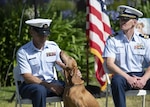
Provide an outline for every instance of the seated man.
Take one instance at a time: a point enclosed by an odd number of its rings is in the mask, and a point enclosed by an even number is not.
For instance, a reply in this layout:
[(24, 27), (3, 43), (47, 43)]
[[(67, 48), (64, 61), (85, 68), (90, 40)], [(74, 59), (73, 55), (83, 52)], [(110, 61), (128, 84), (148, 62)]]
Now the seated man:
[(56, 66), (57, 70), (61, 71), (62, 69), (61, 67), (56, 64), (56, 62), (61, 62), (60, 55), (61, 50), (55, 42), (47, 40), (48, 36), (50, 33), (50, 29), (49, 27), (52, 20), (46, 19), (33, 19), (25, 22), (27, 24), (30, 26), (29, 31), (30, 35), (32, 36), (32, 40), (26, 44), (21, 47), (17, 52), (17, 62), (21, 72), (20, 73), (23, 78), (22, 79), (23, 83), (20, 88), (19, 90), (22, 97), (25, 98), (29, 98), (32, 100), (33, 106), (34, 107), (46, 107), (46, 97), (48, 96), (52, 96), (56, 95), (61, 96), (63, 92), (64, 88), (64, 82), (57, 80), (55, 80), (54, 75), (53, 66)]
[(107, 67), (110, 71), (114, 74), (111, 81), (112, 94), (115, 106), (116, 107), (126, 107), (126, 104), (125, 91), (129, 90), (138, 89), (150, 89), (150, 67), (148, 66), (148, 68), (145, 72), (144, 67), (146, 63), (149, 65), (150, 63), (150, 54), (149, 56), (150, 50), (150, 42), (148, 42), (149, 39), (142, 38), (142, 37), (139, 32), (138, 32), (134, 29), (137, 23), (137, 21), (138, 17), (142, 17), (143, 13), (136, 9), (128, 6), (126, 6), (122, 5), (118, 7), (120, 14), (119, 18), (121, 30), (114, 36), (107, 39), (105, 47), (103, 54), (103, 58), (105, 59)]

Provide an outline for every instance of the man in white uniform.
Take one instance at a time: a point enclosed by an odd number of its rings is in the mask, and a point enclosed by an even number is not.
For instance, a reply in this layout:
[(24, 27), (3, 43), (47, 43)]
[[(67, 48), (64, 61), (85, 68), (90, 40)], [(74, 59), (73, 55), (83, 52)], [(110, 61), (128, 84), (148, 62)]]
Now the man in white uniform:
[(27, 24), (30, 26), (29, 32), (32, 37), (32, 40), (20, 48), (17, 53), (17, 62), (21, 72), (20, 73), (22, 77), (22, 83), (23, 83), (20, 88), (20, 93), (23, 98), (29, 98), (32, 100), (33, 106), (34, 107), (46, 107), (46, 97), (48, 96), (52, 96), (56, 95), (61, 96), (63, 92), (64, 88), (64, 82), (57, 80), (55, 80), (53, 68), (54, 65), (58, 71), (61, 71), (63, 69), (58, 65), (56, 64), (57, 60), (59, 62), (61, 62), (60, 55), (61, 50), (56, 43), (52, 41), (48, 41), (47, 38), (50, 33), (50, 29), (49, 27), (52, 20), (48, 19), (33, 19), (25, 22)]
[(134, 30), (135, 27), (137, 23), (138, 17), (142, 17), (143, 13), (136, 9), (128, 6), (126, 6), (122, 5), (117, 8), (120, 13), (119, 19), (120, 23), (120, 29), (121, 29), (115, 36), (107, 38), (106, 44), (103, 55), (104, 60), (105, 59), (107, 67), (114, 75), (113, 75), (111, 83), (112, 93), (115, 106), (116, 107), (126, 107), (126, 104), (125, 91), (135, 89), (150, 89), (150, 67), (148, 67), (146, 71), (144, 69), (146, 63), (149, 66), (150, 62), (150, 42), (146, 41), (149, 40), (142, 37), (140, 33)]

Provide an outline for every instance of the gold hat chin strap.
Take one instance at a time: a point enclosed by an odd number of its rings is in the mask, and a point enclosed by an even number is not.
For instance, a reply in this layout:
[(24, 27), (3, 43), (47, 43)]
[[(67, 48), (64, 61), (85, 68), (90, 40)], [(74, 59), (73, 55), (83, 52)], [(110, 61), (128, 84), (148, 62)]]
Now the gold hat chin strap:
[(122, 14), (119, 16), (123, 17), (136, 18), (138, 18), (136, 16), (127, 14)]

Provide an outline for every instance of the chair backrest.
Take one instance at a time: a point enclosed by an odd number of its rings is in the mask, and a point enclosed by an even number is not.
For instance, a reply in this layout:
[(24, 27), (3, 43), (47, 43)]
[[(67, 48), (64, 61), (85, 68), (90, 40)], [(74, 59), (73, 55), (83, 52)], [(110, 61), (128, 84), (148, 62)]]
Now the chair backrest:
[(16, 98), (19, 103), (20, 103), (21, 99), (19, 92), (19, 83), (21, 83), (21, 79), (20, 70), (18, 66), (16, 66), (15, 68), (14, 66), (13, 73), (14, 78), (16, 89)]
[(108, 69), (107, 68), (105, 60), (103, 63), (103, 67), (106, 77), (108, 84), (111, 84), (109, 76), (109, 72), (110, 73)]
[(56, 69), (57, 68), (53, 67), (53, 71), (55, 80), (58, 80), (57, 71), (56, 73)]
[[(14, 78), (16, 89), (16, 106), (14, 107), (17, 107), (17, 104), (21, 105), (19, 106), (22, 107), (22, 104), (32, 104), (32, 101), (29, 99), (22, 99), (19, 93), (19, 83), (21, 83), (21, 79), (20, 70), (18, 66), (16, 66), (15, 68), (14, 66), (13, 72)], [(63, 103), (62, 102), (61, 103), (62, 99), (63, 98), (55, 96), (53, 97), (47, 97), (46, 100), (47, 103), (53, 103), (51, 102), (55, 103), (54, 106), (57, 107), (57, 102), (60, 102), (60, 106), (63, 107)], [(55, 79), (59, 79), (57, 77), (57, 73), (55, 67), (53, 67), (53, 70)]]
[(13, 70), (14, 77), (15, 81), (20, 81), (21, 80), (20, 71), (19, 67), (17, 66), (15, 66)]

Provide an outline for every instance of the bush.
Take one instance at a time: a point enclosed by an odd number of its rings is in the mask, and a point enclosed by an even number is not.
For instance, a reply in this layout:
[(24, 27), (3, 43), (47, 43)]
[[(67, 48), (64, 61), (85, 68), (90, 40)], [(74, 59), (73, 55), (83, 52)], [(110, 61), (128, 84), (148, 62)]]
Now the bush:
[[(0, 86), (8, 86), (13, 85), (13, 75), (12, 70), (14, 65), (15, 67), (16, 63), (16, 57), (15, 55), (18, 48), (29, 41), (30, 41), (30, 35), (28, 35), (28, 28), (29, 27), (24, 24), (25, 19), (26, 20), (30, 18), (26, 14), (30, 12), (29, 10), (31, 10), (31, 14), (33, 12), (32, 8), (29, 8), (29, 6), (24, 7), (21, 2), (17, 1), (16, 3), (9, 5), (9, 4), (4, 7), (1, 7), (0, 10), (1, 13), (0, 16), (1, 21), (0, 25), (3, 27), (0, 27), (1, 36), (0, 41), (1, 50), (0, 59), (1, 57), (0, 68), (1, 72), (0, 73)], [(49, 37), (50, 40), (54, 40), (59, 45), (62, 50), (66, 51), (66, 52), (77, 60), (79, 67), (83, 73), (83, 78), (86, 78), (87, 66), (86, 61), (87, 63), (86, 53), (87, 55), (87, 43), (85, 31), (86, 16), (85, 12), (75, 12), (74, 10), (74, 14), (70, 17), (66, 19), (63, 19), (62, 15), (60, 10), (53, 11), (49, 8), (45, 12), (45, 5), (44, 8), (39, 8), (38, 12), (40, 13), (40, 17), (45, 18), (50, 18), (53, 20), (51, 26), (50, 31), (51, 29), (51, 33)], [(90, 73), (93, 73), (94, 62), (93, 55), (89, 54), (89, 63)], [(22, 12), (25, 8), (25, 14), (22, 18), (24, 19), (22, 20), (21, 21), (21, 16)], [(29, 15), (33, 17), (35, 15)], [(21, 29), (20, 25), (22, 25)]]

